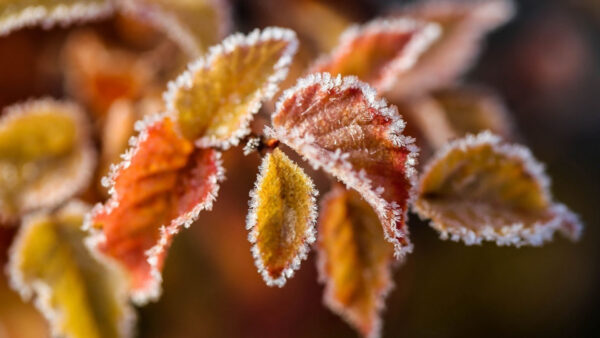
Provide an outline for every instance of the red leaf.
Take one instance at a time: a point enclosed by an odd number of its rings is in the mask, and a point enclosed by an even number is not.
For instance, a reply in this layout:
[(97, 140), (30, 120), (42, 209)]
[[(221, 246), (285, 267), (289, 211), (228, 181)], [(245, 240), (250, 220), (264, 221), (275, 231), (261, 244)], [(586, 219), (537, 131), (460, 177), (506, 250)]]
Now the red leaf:
[(400, 256), (412, 249), (408, 236), (408, 230), (406, 226), (406, 212), (413, 185), (414, 167), (418, 150), (412, 138), (402, 135), (404, 123), (395, 106), (388, 106), (386, 101), (377, 97), (375, 91), (365, 83), (358, 81), (355, 77), (333, 78), (327, 73), (310, 75), (298, 82), (297, 86), (286, 91), (278, 103), (277, 108), (272, 120), (274, 129), (267, 132), (289, 146), (302, 155), (316, 168), (320, 167), (360, 193), (376, 211), (384, 228), (386, 239), (395, 245), (396, 254)]

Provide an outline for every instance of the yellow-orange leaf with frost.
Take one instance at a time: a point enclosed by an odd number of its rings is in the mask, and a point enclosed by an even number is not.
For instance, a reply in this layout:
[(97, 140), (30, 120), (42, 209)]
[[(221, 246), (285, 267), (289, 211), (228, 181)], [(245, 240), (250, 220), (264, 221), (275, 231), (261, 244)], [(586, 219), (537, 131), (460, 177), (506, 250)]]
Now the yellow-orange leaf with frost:
[(489, 133), (485, 132), (475, 136), (471, 135), (451, 143), (445, 148), (440, 150), (430, 162), (422, 175), (415, 207), (421, 217), (431, 219), (431, 225), (440, 232), (442, 238), (449, 238), (456, 241), (462, 240), (467, 244), (478, 244), (484, 241), (494, 241), (500, 245), (531, 245), (538, 246), (551, 239), (557, 230), (574, 240), (578, 238), (582, 228), (577, 216), (566, 207), (553, 201), (549, 189), (549, 180), (545, 175), (543, 166), (534, 159), (527, 148), (503, 143), (500, 138)]
[(340, 38), (338, 46), (327, 56), (318, 61), (312, 68), (312, 72), (327, 72), (333, 75), (354, 75), (373, 86), (379, 90), (387, 90), (394, 82), (396, 78), (409, 69), (416, 62), (423, 51), (438, 37), (440, 28), (434, 24), (406, 19), (384, 20), (378, 19), (361, 26), (354, 26), (345, 31)]
[(169, 119), (160, 115), (148, 119), (141, 126), (140, 134), (124, 157), (123, 162), (114, 167), (105, 184), (110, 187), (111, 198), (102, 205), (96, 206), (84, 224), (97, 233), (90, 239), (95, 248), (118, 261), (129, 273), (132, 299), (139, 304), (157, 298), (160, 293), (161, 272), (166, 256), (174, 235), (178, 233), (182, 226), (189, 226), (197, 217), (201, 210), (210, 209), (218, 191), (223, 175), (219, 152), (212, 149), (194, 149), (192, 144), (181, 136), (174, 123)]
[(185, 137), (196, 142), (197, 146), (206, 147), (216, 146), (226, 148), (232, 145), (237, 145), (240, 139), (249, 133), (249, 124), (263, 101), (272, 97), (276, 90), (279, 82), (285, 78), (291, 59), (297, 48), (297, 40), (294, 32), (290, 30), (270, 27), (261, 31), (256, 30), (248, 35), (235, 34), (227, 38), (219, 45), (212, 47), (208, 55), (190, 64), (187, 71), (180, 75), (176, 81), (169, 84), (169, 90), (165, 97), (172, 118), (177, 121)]
[(272, 153), (266, 155), (263, 160), (255, 187), (251, 195), (251, 208), (247, 221), (247, 228), (250, 232), (249, 241), (254, 244), (252, 252), (257, 267), (267, 285), (283, 286), (287, 278), (291, 278), (295, 270), (299, 269), (300, 261), (306, 258), (308, 251), (308, 245), (315, 241), (314, 224), (316, 219), (315, 198), (317, 193), (310, 178), (279, 149), (275, 149)]
[(369, 204), (365, 202), (355, 190), (347, 190), (337, 185), (322, 201), (319, 219), (317, 249), (320, 281), (325, 284), (324, 302), (332, 311), (336, 312), (365, 337), (379, 337), (381, 329), (381, 311), (383, 310), (385, 297), (393, 285), (391, 274), (394, 251), (393, 246), (385, 240), (378, 217)]
[(136, 16), (143, 20), (148, 22), (162, 31), (174, 41), (191, 57), (198, 57), (206, 47), (216, 43), (228, 33), (231, 28), (231, 15), (228, 0), (120, 0), (115, 2), (123, 12)]
[(49, 28), (57, 24), (65, 25), (74, 22), (91, 20), (107, 16), (114, 10), (111, 1), (107, 0), (30, 0), (26, 1), (20, 0), (2, 0), (0, 3), (0, 36), (6, 35), (15, 30), (25, 27), (40, 25), (45, 28)]
[(72, 103), (46, 99), (33, 100), (7, 107), (0, 119), (0, 219), (10, 220), (35, 209), (45, 207), (54, 207), (87, 185), (92, 176), (95, 159), (95, 152), (89, 138), (88, 122), (80, 107)]
[(403, 96), (421, 94), (427, 91), (450, 85), (470, 67), (478, 55), (483, 37), (489, 32), (508, 21), (513, 16), (514, 10), (511, 0), (482, 0), (478, 1), (462, 0), (425, 0), (410, 4), (395, 13), (394, 17), (407, 17), (436, 23), (440, 25), (442, 31), (440, 36), (421, 56), (411, 69), (399, 76), (393, 85), (393, 96)]
[(89, 210), (87, 206), (73, 201), (53, 214), (41, 213), (31, 214), (26, 217), (12, 246), (8, 272), (12, 287), (20, 293), (24, 299), (34, 298), (35, 304), (49, 322), (54, 336), (79, 338), (130, 337), (134, 315), (128, 301), (125, 275), (113, 263), (91, 252), (84, 242), (86, 234), (81, 228), (85, 212)]
[(322, 168), (351, 188), (357, 190), (373, 208), (379, 217), (387, 240), (395, 245), (397, 255), (401, 256), (412, 250), (406, 224), (408, 203), (411, 197), (418, 151), (413, 139), (403, 135), (405, 124), (395, 107), (378, 97), (374, 89), (354, 77), (332, 77), (327, 73), (316, 73), (299, 80), (296, 86), (283, 93), (272, 117), (273, 130), (266, 130), (273, 137), (288, 145), (304, 157), (316, 168)]

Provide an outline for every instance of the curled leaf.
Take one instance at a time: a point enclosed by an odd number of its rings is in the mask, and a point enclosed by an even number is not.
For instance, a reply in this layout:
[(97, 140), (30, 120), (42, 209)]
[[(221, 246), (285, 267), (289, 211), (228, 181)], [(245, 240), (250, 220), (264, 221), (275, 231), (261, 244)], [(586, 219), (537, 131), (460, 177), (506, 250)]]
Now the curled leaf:
[(21, 293), (24, 299), (35, 297), (35, 304), (48, 320), (54, 336), (75, 337), (131, 337), (134, 314), (128, 303), (125, 277), (119, 269), (104, 257), (95, 256), (84, 243), (85, 233), (81, 228), (84, 215), (89, 208), (77, 202), (71, 202), (53, 214), (40, 213), (27, 216), (12, 247), (8, 271), (13, 288)]
[(333, 311), (337, 313), (366, 337), (379, 337), (381, 328), (381, 312), (384, 306), (384, 299), (393, 286), (391, 274), (394, 250), (392, 245), (385, 240), (377, 214), (373, 210), (355, 190), (347, 190), (337, 185), (322, 201), (319, 222), (317, 249), (319, 274), (321, 282), (325, 283), (324, 303)]
[(327, 73), (318, 73), (299, 80), (297, 85), (284, 93), (277, 105), (272, 121), (274, 129), (267, 132), (292, 148), (303, 156), (316, 168), (320, 167), (340, 180), (348, 187), (357, 190), (377, 212), (384, 229), (386, 239), (395, 245), (397, 255), (401, 256), (412, 249), (406, 225), (408, 203), (410, 198), (418, 150), (413, 139), (402, 134), (405, 124), (395, 106), (389, 106), (385, 100), (378, 98), (375, 91), (365, 83), (359, 81), (354, 77), (340, 77), (333, 78)]
[(95, 162), (95, 152), (89, 138), (89, 128), (83, 112), (78, 106), (72, 103), (56, 101), (46, 98), (13, 105), (5, 109), (0, 121), (0, 219), (13, 219), (25, 213), (41, 207), (54, 207), (83, 188), (91, 179)]
[(472, 87), (456, 87), (435, 91), (431, 95), (412, 99), (406, 102), (406, 113), (411, 115), (411, 119), (415, 122), (433, 149), (438, 149), (451, 140), (462, 137), (469, 133), (474, 134), (487, 130), (508, 139), (514, 138), (513, 126), (506, 108), (498, 97), (489, 91), (482, 88)]
[(188, 54), (193, 57), (198, 57), (206, 47), (217, 42), (229, 32), (231, 24), (230, 10), (226, 0), (119, 0), (117, 3), (122, 11), (139, 17), (163, 31)]
[(247, 228), (250, 232), (248, 237), (250, 242), (254, 244), (252, 251), (256, 266), (268, 286), (276, 285), (282, 287), (299, 267), (301, 260), (306, 259), (309, 245), (315, 240), (314, 224), (316, 220), (315, 196), (317, 192), (310, 178), (279, 149), (275, 149), (272, 153), (266, 155), (263, 160), (254, 190), (251, 194), (250, 210), (247, 221)]
[(104, 17), (112, 13), (112, 6), (111, 1), (107, 0), (31, 0), (27, 1), (19, 0), (4, 0), (0, 2), (0, 36), (6, 35), (15, 30), (25, 27), (40, 25), (45, 28), (49, 28), (57, 24), (65, 25), (79, 21), (86, 21), (99, 18)]
[(480, 244), (483, 240), (494, 241), (500, 245), (531, 245), (538, 246), (551, 239), (555, 231), (559, 230), (572, 239), (578, 239), (582, 227), (576, 215), (563, 205), (553, 202), (549, 189), (549, 179), (545, 176), (543, 166), (534, 160), (528, 149), (520, 146), (505, 144), (496, 136), (485, 132), (475, 136), (471, 135), (451, 143), (445, 148), (439, 151), (430, 162), (422, 175), (415, 207), (421, 217), (432, 219), (431, 225), (440, 232), (442, 239), (462, 240), (467, 244)]
[(140, 136), (132, 141), (132, 149), (124, 155), (124, 161), (114, 168), (105, 184), (110, 187), (111, 197), (105, 204), (96, 206), (86, 221), (85, 226), (98, 232), (90, 239), (91, 244), (103, 253), (115, 259), (124, 266), (130, 275), (130, 287), (133, 300), (139, 304), (158, 297), (160, 292), (161, 272), (166, 256), (166, 249), (170, 246), (173, 236), (179, 232), (181, 226), (187, 227), (194, 221), (201, 210), (210, 209), (218, 191), (219, 183), (223, 176), (219, 152), (211, 149), (194, 149), (191, 143), (181, 136), (170, 119), (159, 116), (147, 120), (145, 125), (141, 124)]
[(208, 56), (195, 61), (188, 66), (188, 70), (178, 77), (176, 81), (169, 84), (169, 90), (165, 97), (172, 118), (177, 121), (185, 137), (191, 140), (196, 140), (196, 145), (203, 147), (216, 146), (226, 148), (232, 145), (237, 145), (240, 139), (249, 133), (249, 123), (260, 107), (262, 101), (271, 98), (277, 89), (278, 83), (285, 78), (291, 59), (297, 48), (297, 40), (293, 31), (279, 28), (267, 28), (262, 31), (256, 30), (248, 35), (235, 34), (227, 38), (219, 45), (212, 48)]
[(397, 79), (393, 86), (393, 93), (403, 96), (414, 94), (420, 94), (429, 90), (446, 86), (452, 83), (470, 67), (478, 54), (484, 35), (508, 21), (513, 16), (514, 10), (511, 0), (480, 0), (476, 1), (464, 0), (425, 0), (411, 4), (400, 10), (396, 16), (401, 17), (409, 17), (436, 23), (440, 25), (442, 29), (441, 35), (419, 59), (412, 68)]
[(102, 117), (114, 102), (120, 99), (127, 99), (134, 100), (139, 98), (145, 89), (153, 79), (152, 67), (147, 61), (138, 57), (134, 54), (121, 49), (108, 49), (96, 34), (92, 32), (78, 32), (71, 35), (67, 41), (63, 53), (63, 59), (65, 66), (66, 89), (73, 96), (90, 107), (93, 112)]
[(440, 34), (440, 28), (435, 24), (416, 21), (408, 19), (396, 19), (394, 20), (375, 20), (361, 26), (354, 26), (346, 30), (341, 37), (338, 45), (330, 55), (318, 61), (311, 71), (316, 72), (327, 72), (334, 75), (341, 74), (342, 76), (353, 75), (368, 83), (379, 90), (388, 90), (398, 76), (412, 67), (419, 57)]

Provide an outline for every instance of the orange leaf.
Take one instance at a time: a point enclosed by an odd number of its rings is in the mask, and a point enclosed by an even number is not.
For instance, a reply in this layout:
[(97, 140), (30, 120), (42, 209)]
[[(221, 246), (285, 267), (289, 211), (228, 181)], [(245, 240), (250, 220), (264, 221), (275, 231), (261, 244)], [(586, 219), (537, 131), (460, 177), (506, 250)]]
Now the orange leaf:
[(270, 27), (261, 31), (255, 30), (248, 35), (234, 34), (223, 41), (220, 45), (213, 47), (206, 57), (197, 60), (190, 64), (187, 71), (182, 74), (173, 82), (169, 84), (169, 90), (164, 97), (173, 120), (177, 121), (185, 137), (196, 142), (197, 147), (219, 147), (226, 148), (238, 144), (239, 140), (249, 133), (249, 124), (264, 100), (271, 98), (277, 89), (278, 83), (285, 78), (291, 59), (297, 48), (297, 41), (294, 31)]
[(389, 106), (385, 100), (378, 98), (375, 91), (366, 84), (353, 77), (341, 77), (333, 78), (327, 73), (310, 75), (298, 81), (296, 87), (289, 89), (282, 95), (272, 119), (274, 130), (266, 130), (270, 135), (286, 144), (302, 155), (316, 168), (320, 167), (340, 180), (350, 188), (356, 189), (371, 205), (377, 213), (385, 231), (386, 239), (395, 245), (396, 253), (400, 256), (412, 249), (408, 236), (408, 230), (406, 226), (407, 208), (413, 184), (414, 168), (418, 151), (413, 139), (402, 135), (405, 125), (395, 106)]
[(391, 21), (381, 20), (375, 20), (361, 26), (353, 26), (343, 33), (335, 50), (328, 56), (318, 61), (311, 72), (327, 72), (335, 75), (339, 74), (343, 76), (354, 75), (363, 81), (367, 82), (379, 90), (387, 90), (394, 82), (399, 75), (411, 68), (421, 55), (438, 36), (440, 30), (437, 25), (408, 19), (396, 19)]
[(160, 273), (173, 236), (178, 233), (182, 225), (187, 227), (194, 221), (201, 210), (210, 209), (218, 191), (218, 182), (222, 179), (223, 173), (220, 160), (220, 153), (211, 149), (194, 149), (191, 143), (181, 136), (170, 119), (159, 117), (158, 121), (149, 119), (131, 150), (124, 157), (124, 161), (114, 169), (106, 185), (110, 185), (111, 197), (105, 204), (96, 206), (86, 223), (87, 227), (101, 230), (92, 238), (93, 245), (102, 252), (116, 259), (126, 267), (131, 276), (131, 287), (133, 300), (139, 303), (158, 297), (161, 278)]
[(535, 161), (528, 149), (520, 146), (505, 144), (496, 136), (486, 132), (474, 136), (470, 135), (450, 144), (438, 152), (430, 162), (422, 175), (415, 207), (421, 217), (431, 218), (433, 227), (440, 232), (442, 239), (462, 240), (467, 244), (480, 244), (483, 240), (494, 241), (500, 245), (531, 245), (538, 246), (552, 239), (554, 232), (559, 230), (572, 239), (579, 238), (582, 227), (576, 215), (563, 205), (553, 202), (549, 189), (549, 179), (545, 176), (543, 165)]
[(315, 241), (314, 226), (316, 218), (315, 197), (317, 193), (311, 179), (278, 148), (263, 159), (255, 189), (251, 194), (251, 208), (247, 221), (247, 229), (250, 230), (249, 241), (254, 244), (252, 252), (257, 267), (267, 285), (283, 286), (287, 278), (291, 278), (295, 270), (299, 268), (301, 260), (306, 259), (308, 251), (308, 245)]
[(127, 51), (118, 49), (108, 49), (94, 32), (78, 32), (71, 35), (67, 41), (63, 52), (66, 74), (66, 87), (69, 93), (90, 107), (93, 112), (100, 116), (104, 115), (113, 103), (119, 99), (126, 99), (137, 100), (143, 93), (144, 89), (150, 85), (154, 76), (152, 68), (148, 62)]
[(379, 337), (381, 326), (381, 312), (384, 306), (384, 299), (393, 286), (391, 272), (394, 248), (385, 240), (377, 214), (355, 191), (337, 186), (324, 197), (321, 206), (321, 211), (319, 219), (318, 242), (317, 249), (320, 280), (326, 284), (324, 297), (324, 301), (327, 306), (342, 317), (365, 337)]
[(457, 0), (425, 0), (407, 6), (396, 13), (395, 17), (408, 17), (438, 23), (442, 28), (442, 34), (419, 59), (411, 69), (403, 74), (393, 85), (393, 93), (402, 96), (421, 93), (451, 84), (469, 68), (479, 53), (481, 40), (485, 34), (508, 21), (512, 17), (514, 10), (511, 0), (485, 0), (479, 1)]

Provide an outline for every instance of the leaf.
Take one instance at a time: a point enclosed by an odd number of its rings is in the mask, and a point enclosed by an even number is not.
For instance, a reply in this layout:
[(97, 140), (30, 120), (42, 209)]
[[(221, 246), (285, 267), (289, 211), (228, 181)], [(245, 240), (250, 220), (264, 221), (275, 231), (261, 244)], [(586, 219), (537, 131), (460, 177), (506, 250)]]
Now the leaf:
[(326, 195), (321, 203), (317, 245), (319, 277), (325, 285), (324, 303), (333, 311), (341, 316), (365, 337), (379, 337), (381, 328), (381, 312), (384, 306), (384, 299), (393, 286), (391, 272), (394, 250), (393, 246), (385, 240), (377, 214), (373, 210), (355, 190), (347, 190), (337, 185)]
[(65, 69), (66, 88), (70, 95), (85, 103), (99, 117), (103, 117), (114, 102), (120, 99), (127, 99), (134, 100), (139, 99), (155, 78), (150, 63), (134, 54), (122, 49), (108, 49), (97, 35), (90, 31), (74, 33), (70, 35), (63, 50), (63, 61)]
[(277, 89), (277, 84), (285, 78), (291, 59), (297, 48), (297, 40), (293, 31), (277, 28), (266, 28), (262, 32), (255, 30), (248, 35), (234, 34), (223, 41), (220, 45), (213, 47), (207, 56), (191, 63), (186, 71), (170, 84), (165, 99), (172, 118), (177, 121), (185, 137), (191, 140), (196, 140), (196, 145), (203, 147), (219, 147), (226, 148), (238, 144), (240, 139), (249, 133), (249, 123), (260, 107), (261, 101), (271, 98)]
[(6, 35), (15, 30), (30, 26), (39, 25), (46, 29), (58, 24), (65, 25), (80, 21), (87, 21), (104, 17), (110, 15), (113, 9), (110, 1), (106, 0), (31, 0), (27, 1), (19, 0), (4, 0), (0, 2), (0, 36)]
[(307, 259), (308, 245), (314, 242), (315, 238), (314, 224), (316, 220), (315, 196), (318, 194), (310, 178), (279, 149), (275, 149), (272, 153), (266, 155), (261, 165), (255, 188), (251, 193), (250, 209), (246, 227), (249, 231), (249, 241), (254, 244), (251, 251), (256, 265), (264, 280), (270, 286), (275, 285), (282, 287), (285, 283), (287, 278), (291, 278), (295, 270), (299, 269), (301, 260)]
[(412, 250), (406, 225), (408, 203), (410, 198), (418, 151), (412, 138), (402, 135), (405, 125), (395, 106), (389, 106), (385, 100), (378, 98), (375, 91), (365, 83), (359, 81), (354, 77), (339, 77), (333, 78), (327, 73), (310, 75), (298, 81), (296, 87), (289, 89), (282, 96), (271, 119), (274, 129), (266, 131), (270, 136), (278, 139), (302, 155), (316, 168), (322, 168), (343, 182), (348, 187), (357, 190), (377, 212), (384, 229), (386, 239), (395, 245), (396, 255), (401, 256)]
[(48, 98), (44, 98), (6, 107), (0, 120), (0, 219), (10, 220), (35, 209), (56, 206), (86, 186), (92, 177), (95, 161), (95, 152), (89, 138), (89, 128), (84, 115), (79, 106), (72, 103), (56, 101)]
[(164, 32), (188, 54), (192, 57), (198, 57), (206, 47), (216, 43), (230, 31), (232, 25), (229, 5), (226, 0), (120, 0), (117, 4), (125, 13), (140, 17)]
[(22, 297), (27, 300), (34, 296), (36, 306), (49, 321), (54, 336), (77, 337), (131, 337), (134, 313), (128, 303), (124, 275), (109, 261), (93, 254), (84, 243), (86, 233), (80, 229), (84, 215), (89, 208), (78, 202), (71, 202), (53, 214), (39, 213), (27, 216), (12, 247), (8, 271), (13, 288), (21, 293)]
[(500, 138), (485, 131), (475, 136), (471, 135), (451, 143), (444, 149), (440, 150), (430, 162), (422, 175), (415, 207), (420, 216), (424, 218), (431, 218), (433, 227), (440, 232), (442, 239), (462, 240), (467, 244), (480, 244), (483, 240), (494, 241), (499, 245), (531, 245), (538, 246), (552, 239), (554, 232), (559, 230), (572, 239), (578, 239), (582, 226), (576, 216), (563, 205), (553, 202), (549, 189), (549, 179), (545, 176), (543, 166), (533, 159), (529, 150), (520, 146), (501, 143)]
[(479, 53), (482, 38), (489, 32), (510, 20), (514, 13), (514, 6), (510, 0), (480, 0), (476, 1), (462, 0), (425, 0), (409, 5), (395, 13), (394, 17), (408, 17), (438, 23), (442, 28), (442, 34), (419, 59), (409, 71), (404, 73), (393, 85), (393, 94), (400, 96), (415, 95), (452, 84), (471, 66)]
[(437, 38), (440, 33), (440, 29), (437, 25), (408, 19), (396, 19), (391, 21), (378, 19), (361, 26), (355, 25), (348, 29), (341, 35), (339, 43), (335, 50), (328, 56), (318, 61), (312, 68), (312, 72), (327, 72), (334, 75), (341, 74), (342, 76), (353, 75), (368, 83), (379, 90), (388, 90), (398, 76), (411, 68), (421, 55)]
[(124, 266), (130, 275), (130, 286), (132, 298), (135, 302), (141, 304), (157, 298), (160, 293), (161, 272), (166, 256), (166, 251), (171, 243), (173, 236), (179, 232), (181, 226), (187, 227), (197, 218), (199, 211), (211, 208), (223, 176), (219, 152), (211, 149), (193, 149), (192, 144), (181, 136), (170, 119), (156, 116), (147, 120), (145, 124), (140, 124), (141, 129), (139, 137), (130, 143), (134, 145), (124, 156), (123, 162), (113, 168), (112, 172), (104, 183), (110, 187), (111, 198), (102, 205), (97, 205), (87, 219), (85, 226), (98, 232), (91, 238), (92, 245), (101, 252), (115, 259)]
[(410, 100), (407, 105), (406, 113), (411, 115), (412, 119), (418, 126), (433, 149), (438, 149), (446, 144), (450, 140), (462, 137), (469, 133), (473, 134), (487, 130), (509, 140), (515, 138), (512, 122), (506, 108), (501, 100), (490, 91), (479, 87), (462, 87), (444, 88), (434, 92), (429, 96), (424, 96)]

